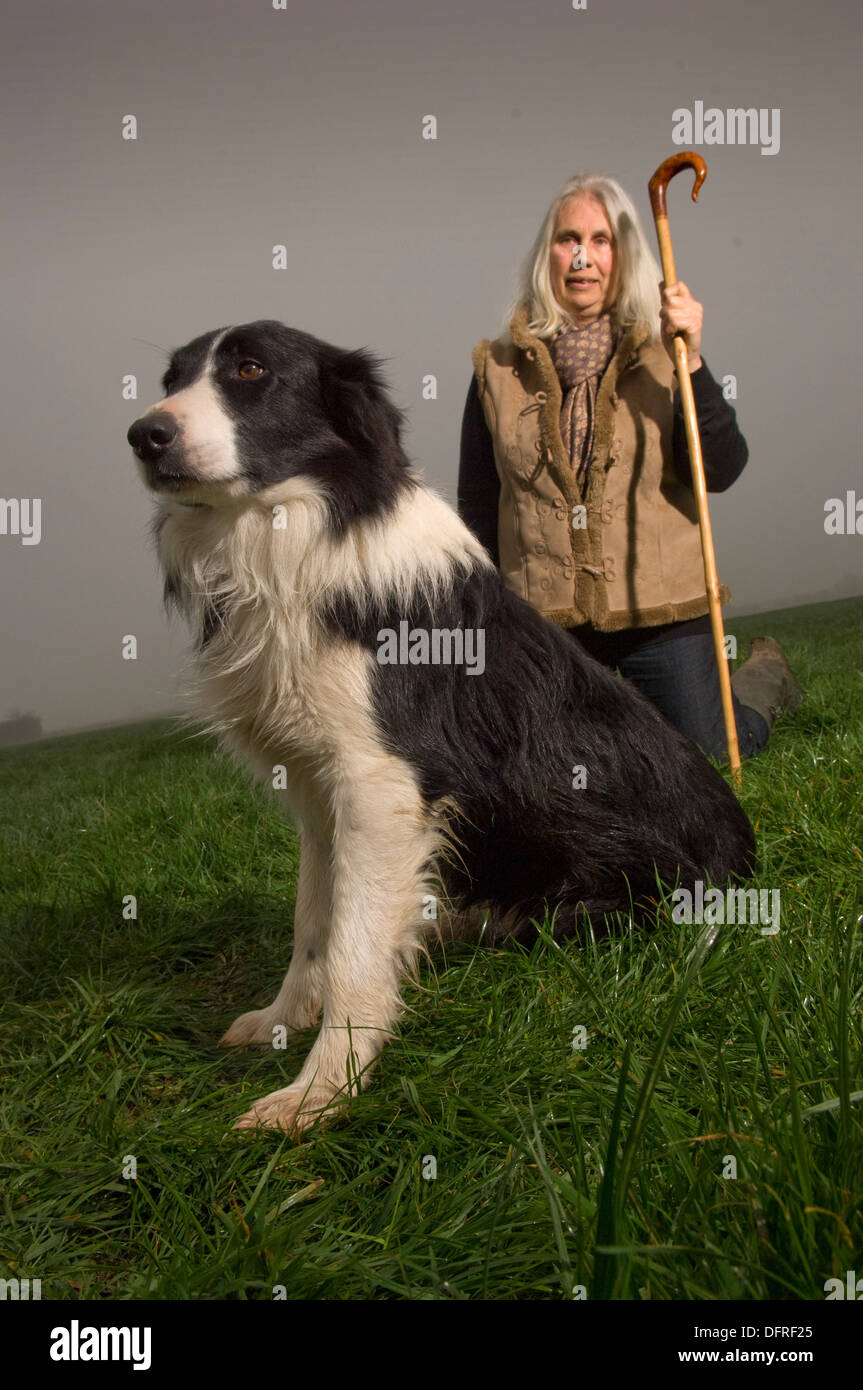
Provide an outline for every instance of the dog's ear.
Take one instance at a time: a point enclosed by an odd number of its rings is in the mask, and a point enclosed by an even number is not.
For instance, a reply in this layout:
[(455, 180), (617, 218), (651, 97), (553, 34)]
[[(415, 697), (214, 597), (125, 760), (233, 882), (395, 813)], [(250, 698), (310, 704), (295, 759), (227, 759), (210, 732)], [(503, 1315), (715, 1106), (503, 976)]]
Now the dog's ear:
[(323, 367), (321, 382), (321, 396), (325, 413), (336, 434), (364, 456), (400, 451), (404, 414), (389, 399), (379, 360), (364, 350), (337, 352)]

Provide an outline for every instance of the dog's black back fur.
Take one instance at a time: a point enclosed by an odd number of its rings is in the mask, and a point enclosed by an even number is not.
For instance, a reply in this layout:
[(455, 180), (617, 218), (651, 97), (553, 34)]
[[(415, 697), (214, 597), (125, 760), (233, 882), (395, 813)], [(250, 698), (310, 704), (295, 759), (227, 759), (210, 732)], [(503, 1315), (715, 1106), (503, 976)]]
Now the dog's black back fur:
[[(582, 910), (594, 915), (641, 905), (656, 895), (657, 880), (690, 888), (697, 879), (719, 885), (752, 872), (755, 840), (747, 817), (724, 780), (690, 739), (674, 729), (638, 691), (592, 659), (574, 638), (548, 622), (508, 589), (497, 571), (476, 571), (455, 580), (445, 598), (432, 603), (418, 595), (411, 611), (361, 608), (346, 595), (332, 599), (327, 615), (334, 631), (376, 652), (379, 632), (407, 618), (412, 628), (471, 628), (485, 631), (485, 673), (473, 678), (454, 665), (380, 665), (371, 690), (383, 741), (416, 769), (427, 802), (450, 797), (460, 808), (459, 836), (464, 852), (449, 864), (451, 890), (467, 904), (488, 903), (523, 918), (542, 917), (546, 906), (560, 905), (558, 928), (563, 936), (573, 929)], [(577, 766), (586, 769), (586, 780), (573, 775)]]

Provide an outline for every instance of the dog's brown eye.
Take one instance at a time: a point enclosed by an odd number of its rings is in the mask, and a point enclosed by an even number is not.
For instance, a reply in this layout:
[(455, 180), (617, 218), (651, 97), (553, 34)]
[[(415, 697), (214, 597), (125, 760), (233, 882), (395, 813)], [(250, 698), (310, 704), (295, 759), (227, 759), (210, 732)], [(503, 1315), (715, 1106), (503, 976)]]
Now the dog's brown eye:
[(245, 380), (252, 380), (257, 379), (263, 374), (264, 370), (260, 364), (252, 360), (248, 360), (240, 363), (237, 370), (239, 376)]

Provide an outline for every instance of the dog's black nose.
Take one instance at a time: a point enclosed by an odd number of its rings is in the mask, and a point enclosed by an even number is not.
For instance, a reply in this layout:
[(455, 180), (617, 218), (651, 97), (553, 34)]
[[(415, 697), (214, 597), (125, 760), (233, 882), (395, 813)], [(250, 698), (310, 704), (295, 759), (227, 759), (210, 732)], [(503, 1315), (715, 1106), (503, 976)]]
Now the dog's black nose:
[(166, 411), (142, 417), (133, 423), (127, 434), (127, 440), (137, 457), (146, 462), (156, 462), (174, 442), (179, 432), (178, 424), (174, 416)]

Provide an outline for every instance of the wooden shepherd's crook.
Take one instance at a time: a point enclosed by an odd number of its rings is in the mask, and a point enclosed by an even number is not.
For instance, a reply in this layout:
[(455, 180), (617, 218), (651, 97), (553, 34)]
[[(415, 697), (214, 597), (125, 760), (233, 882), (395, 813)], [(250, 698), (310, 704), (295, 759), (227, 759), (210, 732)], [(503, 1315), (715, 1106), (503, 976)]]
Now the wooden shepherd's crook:
[[(728, 753), (733, 780), (740, 782), (740, 758), (728, 663), (726, 659), (718, 577), (709, 514), (703, 462), (694, 398), (688, 367), (686, 343), (682, 333), (674, 336), (675, 361), (684, 412), (686, 434), (690, 456), (693, 485), (697, 501), (706, 586), (719, 678)], [(682, 168), (691, 167), (696, 175), (691, 198), (697, 203), (698, 192), (706, 177), (706, 164), (702, 157), (695, 152), (685, 151), (671, 156), (660, 165), (649, 182), (648, 186), (659, 246), (665, 284), (668, 288), (677, 282), (666, 208), (666, 191), (668, 183)]]

